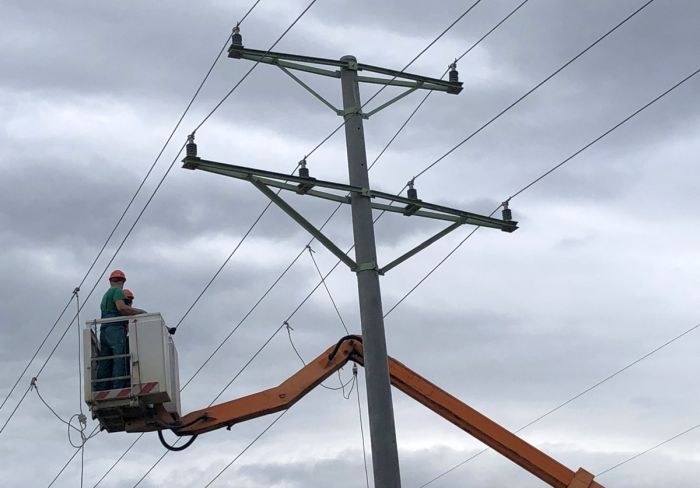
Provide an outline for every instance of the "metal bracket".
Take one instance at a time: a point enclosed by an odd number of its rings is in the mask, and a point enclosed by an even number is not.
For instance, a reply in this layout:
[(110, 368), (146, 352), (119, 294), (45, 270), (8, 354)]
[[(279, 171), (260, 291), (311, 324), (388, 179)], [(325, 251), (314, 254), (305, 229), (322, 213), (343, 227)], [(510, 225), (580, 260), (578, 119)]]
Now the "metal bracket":
[(320, 231), (266, 185), (254, 177), (251, 177), (247, 179), (274, 203), (297, 222), (332, 253), (347, 265), (352, 270), (356, 265), (355, 261), (348, 256)]
[[(351, 270), (355, 272), (368, 271), (375, 270), (380, 271), (375, 261), (368, 261), (370, 262), (360, 263), (358, 264)], [(382, 274), (381, 271), (380, 274)]]
[(383, 275), (387, 272), (416, 254), (464, 224), (464, 222), (456, 222), (436, 234), (410, 250), (394, 260), (379, 270), (379, 273)]
[(301, 86), (332, 110), (332, 111), (338, 115), (342, 115), (343, 111), (337, 108), (319, 94), (304, 82), (292, 73), (285, 67), (277, 63), (277, 65), (281, 70), (295, 81)]
[(423, 82), (416, 82), (414, 86), (405, 91), (393, 98), (376, 108), (365, 114), (363, 114), (363, 118), (367, 119), (373, 115), (394, 103), (420, 88), (423, 84)]

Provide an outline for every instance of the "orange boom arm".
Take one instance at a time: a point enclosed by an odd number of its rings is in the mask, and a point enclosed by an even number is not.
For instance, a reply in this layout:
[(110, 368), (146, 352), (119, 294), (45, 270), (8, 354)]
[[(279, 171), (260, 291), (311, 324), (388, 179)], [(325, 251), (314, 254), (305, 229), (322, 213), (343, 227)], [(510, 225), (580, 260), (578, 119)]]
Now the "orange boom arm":
[[(414, 372), (398, 361), (389, 357), (389, 372), (392, 385), (473, 436), (553, 487), (560, 488), (604, 488), (593, 480), (594, 475), (581, 468), (576, 473)], [(193, 412), (181, 418), (173, 430), (178, 435), (193, 435), (200, 434), (289, 408), (306, 394), (339, 369), (350, 360), (363, 365), (363, 350), (361, 337), (347, 336), (319, 356), (277, 387)], [(126, 424), (126, 431), (140, 431), (153, 430), (153, 425), (141, 420)], [(173, 422), (161, 408), (159, 421), (167, 423)]]

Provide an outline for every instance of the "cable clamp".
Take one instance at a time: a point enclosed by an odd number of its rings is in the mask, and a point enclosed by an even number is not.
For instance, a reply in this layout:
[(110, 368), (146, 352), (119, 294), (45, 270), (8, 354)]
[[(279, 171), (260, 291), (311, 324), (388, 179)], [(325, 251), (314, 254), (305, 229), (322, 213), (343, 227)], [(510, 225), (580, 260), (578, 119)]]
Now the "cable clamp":
[(289, 325), (288, 321), (284, 321), (283, 324), (285, 326), (286, 326), (287, 331), (292, 331), (294, 330), (290, 324)]
[(313, 248), (309, 245), (311, 244), (308, 244), (304, 247), (309, 250), (310, 253), (316, 253), (316, 251), (312, 249)]
[(368, 262), (362, 263), (358, 263), (357, 266), (351, 270), (357, 273), (358, 272), (372, 270), (376, 270), (378, 271), (379, 269), (376, 262), (374, 261), (370, 261)]
[(361, 107), (353, 107), (343, 110), (337, 110), (337, 114), (340, 116), (352, 115), (357, 114), (361, 115), (364, 118), (369, 118), (366, 114), (361, 111)]
[(75, 287), (72, 293), (75, 296), (77, 296), (80, 290), (80, 287), (78, 286), (76, 287)]
[(38, 378), (33, 376), (30, 382), (30, 388), (36, 389), (37, 388), (37, 384)]

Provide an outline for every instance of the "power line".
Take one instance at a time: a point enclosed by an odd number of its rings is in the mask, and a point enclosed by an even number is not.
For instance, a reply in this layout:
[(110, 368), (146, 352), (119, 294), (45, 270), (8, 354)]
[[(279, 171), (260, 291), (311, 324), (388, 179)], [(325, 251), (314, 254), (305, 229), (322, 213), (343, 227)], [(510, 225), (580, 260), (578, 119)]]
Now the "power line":
[(600, 472), (595, 476), (599, 477), (615, 469), (652, 451), (670, 442), (695, 430), (700, 428), (700, 424), (697, 424), (663, 441), (658, 444), (639, 453), (615, 465)]
[[(107, 265), (90, 291), (86, 299), (88, 300), (98, 285), (100, 280), (112, 263), (131, 234), (133, 230), (157, 193), (166, 178), (169, 174), (184, 148), (185, 144), (183, 143), (175, 157), (146, 202), (144, 206), (129, 229)], [(223, 98), (209, 113), (201, 123), (196, 127), (195, 131), (203, 125), (232, 93), (236, 90), (255, 68), (259, 63), (259, 61), (253, 65)], [(273, 44), (268, 51), (272, 50), (282, 38), (289, 31), (317, 0), (313, 0), (306, 8)], [(36, 376), (39, 376), (53, 355), (65, 336), (71, 324), (69, 324), (43, 364)]]
[[(461, 14), (409, 62), (395, 75), (390, 80), (390, 82), (394, 80), (407, 69), (421, 56), (450, 30), (483, 0), (477, 0)], [(317, 144), (311, 151), (307, 153), (305, 157), (309, 157), (322, 146), (346, 124), (345, 120), (339, 125)], [(368, 104), (375, 98), (385, 89), (390, 85), (385, 84), (366, 101), (361, 105), (360, 110)]]
[[(700, 67), (690, 74), (628, 116), (561, 162), (514, 193), (508, 200), (512, 199), (527, 190), (577, 155), (587, 149), (658, 101), (700, 73)], [(697, 324), (614, 373), (529, 423), (523, 429), (539, 421), (618, 375), (624, 371), (700, 327), (700, 324)], [(385, 316), (390, 313), (401, 303), (440, 266), (470, 238), (480, 227), (476, 227), (461, 241), (439, 262), (387, 312)], [(452, 468), (420, 487), (424, 487), (472, 459), (482, 453), (481, 452)], [(493, 215), (500, 206), (490, 214)]]
[[(510, 196), (505, 202), (509, 201), (519, 195), (550, 174), (558, 169), (578, 155), (635, 117), (655, 103), (691, 79), (700, 72), (700, 67), (693, 72), (625, 118), (569, 156), (532, 181)], [(481, 227), (476, 227), (463, 239), (440, 261), (412, 288), (384, 315), (386, 317), (435, 271), (475, 233)], [(493, 216), (501, 205), (488, 215)]]
[[(114, 235), (117, 229), (123, 220), (157, 164), (166, 148), (169, 144), (178, 128), (191, 107), (224, 51), (231, 36), (228, 35), (224, 44), (189, 101), (186, 107), (167, 138), (150, 167), (127, 204), (125, 208), (110, 232), (80, 282), (77, 288), (81, 288)], [(0, 409), (4, 406), (10, 396), (36, 357), (63, 316), (73, 298), (73, 294), (70, 299), (35, 351), (30, 360), (25, 367), (1, 404)], [(252, 11), (252, 7), (246, 14), (246, 16)], [(257, 4), (260, 0), (253, 7)]]
[[(272, 202), (269, 202), (258, 216), (247, 232), (211, 278), (180, 320), (174, 328), (178, 328), (182, 322), (194, 307), (223, 270), (239, 247), (271, 206)], [(477, 0), (464, 12), (446, 28), (410, 61), (404, 67), (401, 71), (402, 72), (412, 65), (412, 64), (476, 6), (482, 0)], [(324, 144), (333, 135), (345, 125), (344, 121), (309, 152), (303, 157), (305, 159), (312, 154)], [(385, 85), (372, 95), (363, 105), (363, 107), (370, 102), (384, 90), (389, 85)], [(299, 166), (298, 163), (292, 172), (293, 174)], [(223, 100), (215, 107), (216, 110)], [(392, 78), (393, 79), (397, 78), (398, 74)], [(338, 208), (342, 207), (341, 203)], [(259, 64), (259, 61), (254, 64)], [(268, 52), (273, 48), (271, 47)], [(198, 126), (195, 131), (200, 127)], [(208, 115), (205, 120), (209, 117)]]
[[(51, 488), (65, 470), (70, 464), (80, 451), (76, 449), (68, 460), (59, 471), (52, 480), (46, 488)], [(100, 433), (98, 425), (93, 430), (89, 436), (87, 436), (87, 441), (94, 437)]]
[(214, 478), (207, 483), (204, 488), (207, 488), (227, 470), (231, 466), (270, 429), (290, 410), (286, 409), (278, 416), (257, 436), (229, 463), (221, 470), (217, 474)]
[[(67, 310), (71, 303), (75, 295), (71, 295), (71, 297), (68, 301), (48, 332), (45, 336), (36, 350), (5, 397), (3, 401), (0, 405), (0, 410), (2, 409), (20, 382), (26, 372), (38, 354), (40, 350), (46, 342), (53, 331)], [(0, 434), (2, 431), (0, 429)]]
[(580, 52), (573, 57), (563, 65), (534, 86), (500, 112), (445, 153), (413, 177), (418, 178), (472, 138), (526, 98), (535, 91), (546, 83), (563, 70), (582, 56), (606, 38), (652, 3), (655, 0), (649, 0), (612, 28)]
[[(282, 323), (264, 342), (253, 355), (233, 377), (220, 391), (209, 404), (209, 406), (213, 405), (231, 385), (245, 370), (254, 360), (270, 343), (274, 338), (285, 326), (309, 299), (321, 285), (320, 281), (305, 297), (302, 301), (287, 317)], [(148, 471), (136, 484), (140, 483), (170, 451), (165, 451), (164, 453)], [(325, 279), (339, 265), (340, 261), (325, 275)], [(136, 442), (136, 440), (127, 450), (131, 449)]]
[[(649, 357), (699, 328), (700, 328), (700, 323), (699, 323), (679, 334), (619, 369), (603, 378), (592, 385), (578, 393), (534, 419), (514, 432), (518, 433), (540, 421), (561, 409), (624, 372)], [(490, 447), (482, 450), (440, 474), (426, 483), (422, 484), (419, 488), (425, 487), (469, 462), (473, 459), (490, 450)], [(604, 471), (600, 475), (618, 466), (617, 465)], [(633, 459), (633, 458), (619, 464), (620, 465)]]
[[(237, 324), (214, 350), (206, 360), (202, 363), (191, 377), (186, 382), (181, 389), (182, 392), (187, 386), (201, 371), (204, 367), (239, 328), (257, 308), (260, 304), (303, 254), (306, 248), (303, 248), (298, 254), (268, 288)], [(116, 466), (141, 438), (145, 434), (141, 433), (137, 438), (120, 456), (93, 488), (95, 488)], [(322, 230), (335, 213), (335, 210), (326, 220), (321, 227)]]
[[(429, 90), (411, 113), (385, 145), (368, 168), (372, 168), (383, 155), (389, 147), (412, 119), (417, 112), (434, 92)], [(469, 47), (469, 48), (456, 58), (455, 63), (460, 61), (469, 53), (474, 49), (492, 33), (496, 30), (511, 17), (530, 0), (524, 0), (519, 4), (497, 23), (478, 40)], [(449, 68), (441, 75), (440, 80), (448, 73)]]

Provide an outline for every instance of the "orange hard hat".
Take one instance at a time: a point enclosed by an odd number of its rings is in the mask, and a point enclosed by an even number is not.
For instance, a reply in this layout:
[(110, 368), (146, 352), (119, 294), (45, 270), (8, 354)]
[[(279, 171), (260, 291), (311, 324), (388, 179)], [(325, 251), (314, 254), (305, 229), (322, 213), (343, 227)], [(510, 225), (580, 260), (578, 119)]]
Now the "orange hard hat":
[(128, 289), (124, 289), (123, 292), (126, 298), (129, 299), (133, 300), (134, 299), (134, 295), (132, 291)]
[(126, 277), (123, 271), (122, 271), (118, 269), (112, 271), (109, 277), (110, 280), (117, 278), (120, 278), (126, 281)]

